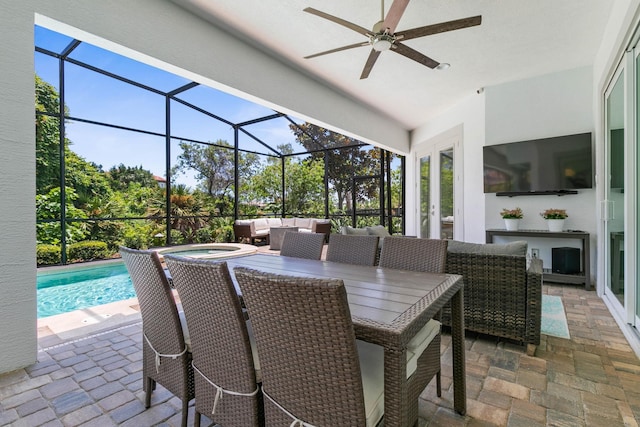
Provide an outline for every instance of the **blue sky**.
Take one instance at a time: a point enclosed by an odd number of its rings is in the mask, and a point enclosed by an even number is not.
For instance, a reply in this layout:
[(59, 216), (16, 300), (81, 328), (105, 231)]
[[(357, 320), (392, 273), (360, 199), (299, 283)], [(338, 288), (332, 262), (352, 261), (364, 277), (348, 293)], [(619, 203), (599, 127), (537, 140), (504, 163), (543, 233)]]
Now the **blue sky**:
[[(66, 104), (72, 116), (160, 133), (165, 133), (165, 97), (136, 87), (67, 62), (65, 66)], [(102, 165), (105, 170), (121, 163), (130, 166), (142, 166), (158, 176), (165, 176), (165, 160), (164, 137), (150, 135), (76, 122), (69, 122), (66, 128), (67, 136), (72, 142), (72, 149), (87, 160)], [(70, 57), (163, 91), (170, 91), (191, 82), (180, 77), (82, 42), (72, 53)], [(228, 120), (234, 124), (273, 114), (273, 110), (228, 94), (209, 87), (198, 86), (180, 94), (180, 98)], [(233, 127), (188, 108), (177, 102), (171, 102), (171, 135), (197, 140), (214, 142), (221, 139), (233, 144)], [(247, 129), (257, 137), (274, 146), (285, 143), (297, 145), (285, 119), (281, 118), (253, 125)], [(35, 73), (59, 90), (58, 60), (47, 55), (35, 52)], [(37, 46), (59, 53), (73, 40), (69, 37), (35, 26), (35, 42)], [(240, 148), (267, 153), (266, 149), (240, 132)], [(191, 173), (179, 177), (178, 182), (195, 188), (196, 181)], [(171, 163), (175, 164), (179, 151), (178, 142), (174, 140), (171, 147)]]

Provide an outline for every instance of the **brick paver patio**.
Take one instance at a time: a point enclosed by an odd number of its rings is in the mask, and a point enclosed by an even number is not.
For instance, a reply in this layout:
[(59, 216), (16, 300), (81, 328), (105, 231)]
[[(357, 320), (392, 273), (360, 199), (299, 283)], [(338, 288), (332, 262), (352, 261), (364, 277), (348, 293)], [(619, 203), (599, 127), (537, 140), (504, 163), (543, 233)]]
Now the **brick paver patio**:
[[(562, 297), (568, 316), (571, 340), (545, 336), (534, 357), (527, 356), (524, 348), (513, 343), (469, 334), (466, 341), (468, 413), (465, 417), (452, 411), (450, 338), (443, 335), (443, 396), (437, 399), (434, 385), (429, 385), (423, 393), (420, 405), (420, 426), (637, 426), (640, 419), (640, 362), (632, 351), (604, 304), (595, 294), (574, 286), (544, 285), (544, 292)], [(69, 341), (63, 341), (54, 336), (42, 337), (39, 342), (38, 362), (30, 367), (0, 376), (0, 425), (23, 426), (180, 426), (180, 401), (159, 386), (153, 394), (152, 408), (144, 409), (141, 374), (141, 323), (136, 321)]]

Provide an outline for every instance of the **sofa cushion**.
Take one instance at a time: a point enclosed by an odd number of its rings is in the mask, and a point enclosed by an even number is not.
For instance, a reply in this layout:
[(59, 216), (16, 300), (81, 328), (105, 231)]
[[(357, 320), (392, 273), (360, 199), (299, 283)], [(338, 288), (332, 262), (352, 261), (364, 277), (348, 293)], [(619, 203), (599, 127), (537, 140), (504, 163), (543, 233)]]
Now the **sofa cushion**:
[(526, 256), (527, 252), (527, 241), (516, 241), (505, 244), (492, 244), (494, 243), (484, 244), (472, 243), (450, 240), (448, 244), (447, 251), (453, 253), (470, 253), (484, 255), (511, 255)]
[(282, 220), (279, 218), (267, 218), (267, 220), (269, 227), (277, 227), (282, 226)]
[(348, 226), (344, 226), (343, 228), (342, 226), (342, 234), (353, 235), (369, 235), (369, 234), (366, 228), (356, 228)]
[(239, 219), (234, 222), (238, 225), (250, 225), (252, 221), (253, 220), (245, 219)]
[(295, 226), (306, 229), (311, 229), (311, 225), (312, 219), (308, 218), (295, 218)]
[(253, 221), (255, 228), (256, 231), (267, 229), (270, 227), (266, 218), (259, 218), (254, 220)]
[(292, 227), (295, 226), (295, 222), (296, 218), (283, 218), (282, 221), (282, 226), (288, 226)]

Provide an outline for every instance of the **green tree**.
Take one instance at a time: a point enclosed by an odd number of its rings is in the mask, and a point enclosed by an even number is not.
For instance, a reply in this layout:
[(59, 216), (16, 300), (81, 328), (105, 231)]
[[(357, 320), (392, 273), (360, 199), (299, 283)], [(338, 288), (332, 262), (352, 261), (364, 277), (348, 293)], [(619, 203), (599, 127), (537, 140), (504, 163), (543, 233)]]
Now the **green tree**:
[[(36, 194), (46, 194), (53, 188), (60, 186), (60, 147), (59, 118), (48, 114), (57, 114), (60, 107), (60, 100), (56, 89), (36, 75), (35, 80), (35, 108), (37, 113), (49, 113), (45, 114), (36, 114)], [(65, 163), (65, 187), (73, 188), (76, 193), (75, 206), (79, 207), (96, 197), (105, 198), (111, 191), (108, 183), (99, 166), (87, 161), (69, 148), (71, 143), (65, 136), (64, 141)], [(66, 105), (63, 110), (68, 114)]]
[(95, 203), (96, 198), (106, 204), (112, 191), (107, 178), (100, 165), (87, 161), (70, 149), (68, 147), (65, 152), (65, 185), (74, 188), (78, 196), (75, 205), (81, 208), (86, 204)]
[[(47, 194), (36, 194), (36, 215), (39, 220), (54, 220), (50, 222), (41, 222), (36, 225), (37, 238), (37, 242), (41, 243), (58, 245), (61, 241), (61, 234), (60, 221), (61, 215), (60, 188), (56, 187), (51, 189)], [(68, 243), (77, 242), (83, 240), (87, 237), (87, 224), (83, 222), (69, 222), (66, 226), (66, 238)], [(73, 188), (68, 187), (65, 189), (66, 197), (66, 211), (68, 217), (83, 219), (88, 217), (84, 211), (75, 207), (73, 203), (78, 197)]]
[[(203, 200), (190, 192), (188, 188), (183, 184), (173, 186), (170, 199), (171, 205), (170, 211), (172, 232), (180, 233), (184, 243), (193, 243), (197, 238), (198, 231), (207, 225), (209, 213), (205, 210)], [(149, 208), (148, 213), (148, 217), (162, 217), (166, 215), (166, 207), (164, 200), (156, 199), (154, 205)]]
[[(198, 188), (217, 200), (233, 195), (234, 173), (234, 149), (229, 143), (223, 140), (217, 140), (214, 145), (196, 143), (182, 142), (179, 145), (182, 151), (178, 157), (177, 165), (172, 169), (172, 177), (193, 169), (196, 173), (196, 178), (199, 182)], [(252, 153), (239, 153), (239, 162), (238, 169), (240, 177), (249, 176), (256, 168), (258, 164), (258, 157)]]
[(117, 166), (110, 168), (107, 174), (110, 185), (112, 189), (122, 191), (127, 190), (132, 183), (136, 183), (144, 187), (158, 187), (158, 183), (156, 182), (152, 173), (141, 166), (126, 166), (122, 163)]
[[(315, 159), (326, 159), (328, 163), (328, 178), (330, 186), (335, 193), (338, 211), (343, 212), (352, 208), (353, 177), (378, 174), (380, 162), (378, 149), (363, 149), (359, 147), (336, 149), (359, 143), (357, 140), (308, 123), (297, 125), (289, 125), (298, 142), (311, 152), (311, 156)], [(379, 194), (379, 181), (369, 180), (358, 188), (357, 200), (367, 200)], [(327, 151), (314, 151), (326, 146)]]
[[(253, 199), (265, 203), (272, 211), (277, 212), (281, 211), (283, 198), (282, 189), (282, 164), (284, 160), (285, 180), (285, 214), (319, 214), (324, 212), (324, 169), (323, 162), (311, 157), (300, 159), (293, 156), (288, 156), (283, 159), (277, 158), (269, 158), (262, 170), (255, 174), (250, 181), (250, 189), (247, 194)], [(283, 153), (289, 153), (293, 151), (290, 144), (278, 146), (278, 150)]]
[[(44, 114), (36, 114), (35, 118), (36, 134), (36, 190), (38, 194), (46, 194), (51, 188), (59, 186), (60, 174), (60, 151), (59, 144), (60, 140), (59, 127), (59, 120), (57, 117)], [(43, 80), (35, 74), (35, 109), (37, 113), (41, 113), (58, 114), (60, 101), (56, 89), (51, 85)]]

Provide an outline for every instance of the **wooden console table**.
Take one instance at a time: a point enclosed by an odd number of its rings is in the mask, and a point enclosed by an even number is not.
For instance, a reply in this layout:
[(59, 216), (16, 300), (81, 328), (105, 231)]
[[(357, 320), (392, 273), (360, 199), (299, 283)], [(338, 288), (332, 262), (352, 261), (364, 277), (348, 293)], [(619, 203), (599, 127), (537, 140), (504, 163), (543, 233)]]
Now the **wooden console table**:
[(578, 231), (573, 231), (551, 232), (544, 230), (525, 230), (509, 231), (502, 229), (490, 229), (486, 231), (486, 243), (493, 243), (493, 236), (510, 236), (526, 238), (527, 237), (542, 238), (565, 239), (571, 239), (580, 240), (582, 245), (581, 256), (581, 272), (578, 274), (563, 274), (555, 273), (550, 269), (544, 269), (543, 276), (543, 280), (547, 280), (552, 282), (576, 284), (584, 283), (586, 291), (592, 289), (590, 277), (590, 237), (589, 233)]

